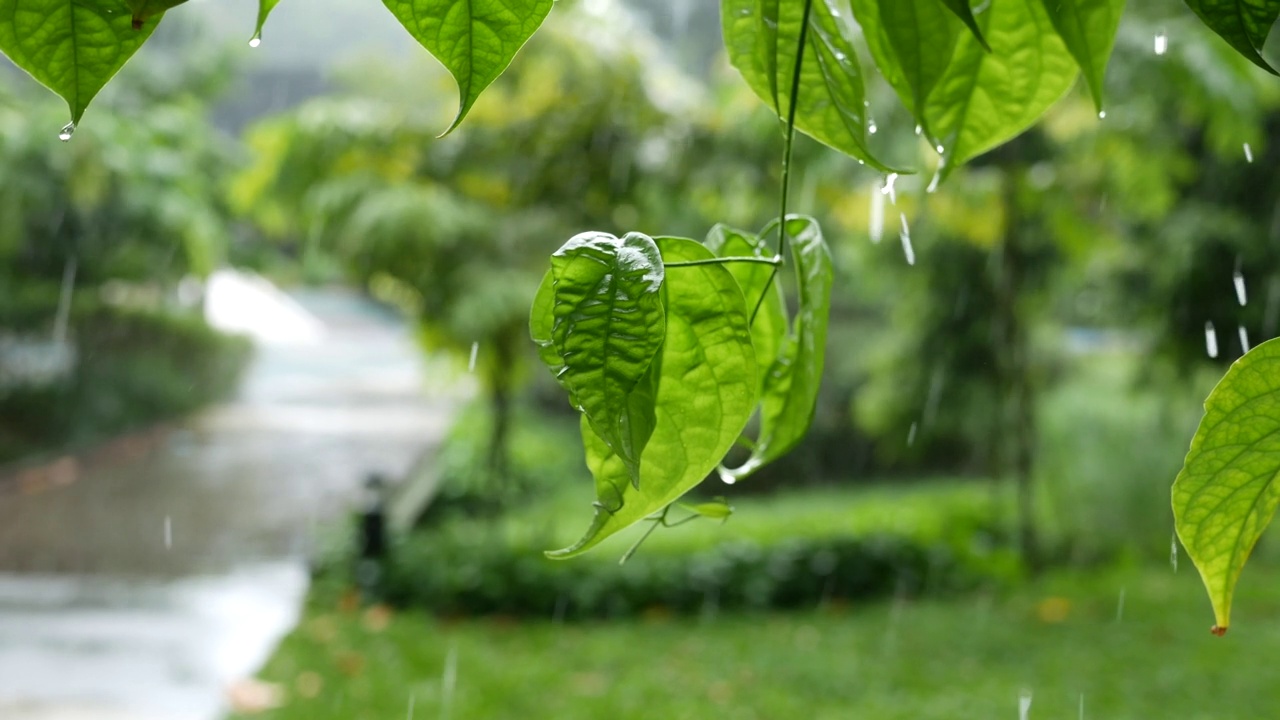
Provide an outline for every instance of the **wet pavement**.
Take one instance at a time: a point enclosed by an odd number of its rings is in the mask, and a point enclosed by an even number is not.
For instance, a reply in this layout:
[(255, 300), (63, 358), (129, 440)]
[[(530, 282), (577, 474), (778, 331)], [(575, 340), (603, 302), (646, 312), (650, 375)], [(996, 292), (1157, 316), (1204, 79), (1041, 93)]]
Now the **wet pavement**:
[(61, 458), (0, 480), (0, 718), (7, 720), (133, 719), (204, 720), (222, 716), (231, 684), (254, 673), (295, 621), (307, 584), (306, 564), (319, 526), (340, 517), (358, 501), (363, 476), (376, 470), (397, 478), (438, 445), (464, 392), (433, 379), (407, 329), (396, 318), (352, 295), (330, 292), (297, 296), (298, 303), (320, 323), (284, 345), (261, 346), (237, 400), (180, 423), (122, 438), (78, 456)]

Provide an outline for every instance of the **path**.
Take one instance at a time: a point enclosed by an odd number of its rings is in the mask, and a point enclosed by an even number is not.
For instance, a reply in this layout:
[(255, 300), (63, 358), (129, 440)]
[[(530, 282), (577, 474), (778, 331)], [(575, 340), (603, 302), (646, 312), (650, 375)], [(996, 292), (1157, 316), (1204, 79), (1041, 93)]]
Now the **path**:
[(0, 717), (10, 720), (161, 720), (211, 720), (224, 712), (228, 684), (256, 672), (280, 636), (292, 626), (307, 585), (305, 565), (317, 523), (338, 517), (358, 499), (362, 476), (374, 470), (397, 476), (442, 439), (457, 400), (456, 390), (425, 397), (422, 356), (401, 324), (370, 304), (343, 293), (314, 293), (298, 299), (324, 326), (318, 338), (296, 337), (290, 345), (261, 347), (237, 401), (209, 411), (168, 431), (144, 433), (117, 441), (88, 456), (65, 459), (0, 488)]

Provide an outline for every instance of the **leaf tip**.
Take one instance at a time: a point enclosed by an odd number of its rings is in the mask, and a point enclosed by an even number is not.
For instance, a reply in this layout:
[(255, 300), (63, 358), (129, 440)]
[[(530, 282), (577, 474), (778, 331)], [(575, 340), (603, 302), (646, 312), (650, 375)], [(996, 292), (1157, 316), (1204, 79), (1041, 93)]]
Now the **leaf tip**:
[(1214, 624), (1210, 630), (1211, 634), (1217, 637), (1223, 637), (1227, 633), (1228, 629), (1227, 625), (1222, 625)]

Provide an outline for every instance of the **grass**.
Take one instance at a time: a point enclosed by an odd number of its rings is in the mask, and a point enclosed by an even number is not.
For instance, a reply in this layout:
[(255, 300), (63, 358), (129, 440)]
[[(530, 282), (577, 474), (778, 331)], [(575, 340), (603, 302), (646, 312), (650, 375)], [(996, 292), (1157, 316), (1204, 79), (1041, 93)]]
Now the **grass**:
[[(1057, 573), (1011, 594), (914, 603), (893, 602), (795, 613), (674, 619), (658, 614), (636, 621), (595, 624), (495, 621), (444, 622), (421, 614), (356, 609), (323, 589), (315, 594), (301, 627), (288, 637), (262, 677), (283, 687), (286, 704), (264, 717), (309, 720), (411, 717), (422, 718), (507, 718), (571, 720), (581, 718), (856, 718), (912, 720), (1015, 717), (1020, 691), (1033, 693), (1033, 718), (1077, 718), (1082, 695), (1085, 717), (1115, 720), (1175, 717), (1186, 720), (1272, 717), (1277, 699), (1273, 668), (1280, 659), (1280, 625), (1269, 621), (1280, 612), (1280, 568), (1250, 567), (1240, 591), (1234, 631), (1221, 641), (1207, 633), (1212, 617), (1193, 571), (1147, 566), (1092, 573)], [(447, 667), (453, 657), (453, 683)]]

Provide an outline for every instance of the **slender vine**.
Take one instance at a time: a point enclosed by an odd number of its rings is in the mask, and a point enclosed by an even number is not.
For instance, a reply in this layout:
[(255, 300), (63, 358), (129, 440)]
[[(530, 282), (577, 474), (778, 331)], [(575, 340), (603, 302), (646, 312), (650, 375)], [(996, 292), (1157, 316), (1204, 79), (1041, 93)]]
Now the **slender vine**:
[(780, 210), (778, 218), (778, 242), (775, 258), (776, 262), (767, 282), (751, 313), (750, 321), (753, 325), (765, 298), (775, 282), (779, 267), (783, 264), (787, 246), (787, 233), (786, 224), (794, 140), (799, 91), (801, 85), (803, 62), (812, 8), (812, 0), (805, 0), (799, 33), (791, 87), (789, 94), (789, 102), (785, 124), (780, 193)]

